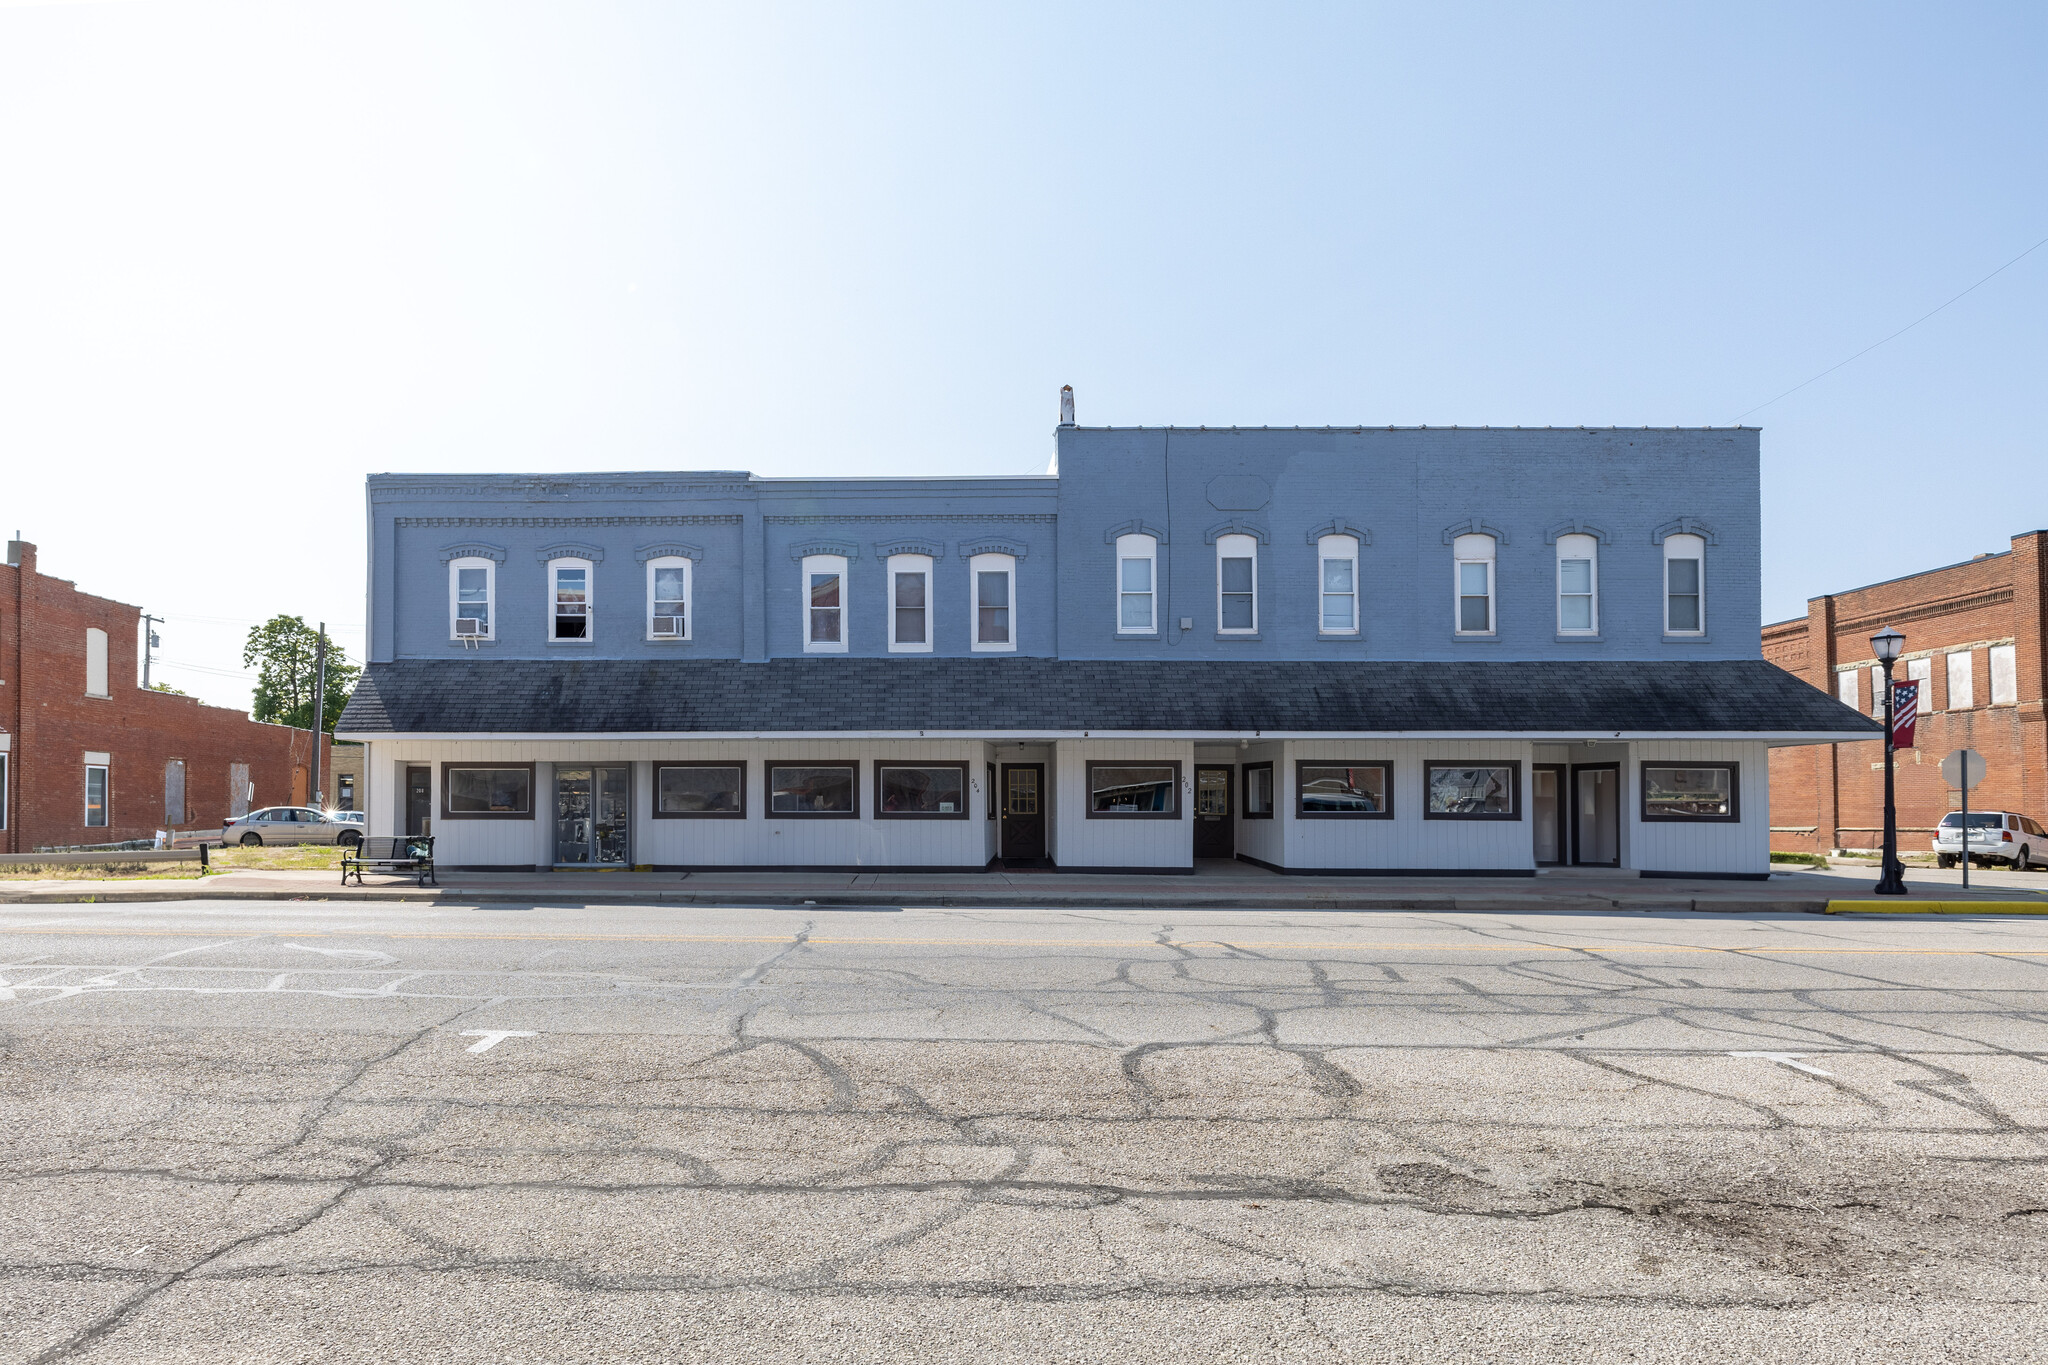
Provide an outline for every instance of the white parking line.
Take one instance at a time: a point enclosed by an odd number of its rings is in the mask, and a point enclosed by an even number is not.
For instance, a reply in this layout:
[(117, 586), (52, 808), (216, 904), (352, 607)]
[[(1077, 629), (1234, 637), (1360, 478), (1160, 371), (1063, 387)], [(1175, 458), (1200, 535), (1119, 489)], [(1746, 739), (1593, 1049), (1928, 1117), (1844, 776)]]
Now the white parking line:
[(1739, 1058), (1757, 1058), (1769, 1060), (1802, 1072), (1825, 1077), (1832, 1076), (1832, 1073), (1798, 1060), (1803, 1054), (1763, 1051), (1732, 1051), (1728, 1055)]
[(478, 1042), (465, 1050), (473, 1054), (480, 1054), (488, 1051), (506, 1038), (526, 1038), (537, 1036), (534, 1031), (500, 1030), (465, 1030), (462, 1036), (479, 1038)]

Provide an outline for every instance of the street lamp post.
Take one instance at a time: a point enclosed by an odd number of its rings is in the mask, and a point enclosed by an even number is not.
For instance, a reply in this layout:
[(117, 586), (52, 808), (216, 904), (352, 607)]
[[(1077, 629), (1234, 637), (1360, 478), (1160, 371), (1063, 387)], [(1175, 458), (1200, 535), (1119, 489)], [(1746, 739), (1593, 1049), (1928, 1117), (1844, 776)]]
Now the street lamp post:
[(1904, 636), (1895, 630), (1887, 628), (1871, 638), (1873, 651), (1883, 670), (1885, 697), (1884, 712), (1884, 822), (1881, 878), (1874, 890), (1877, 895), (1906, 895), (1907, 889), (1903, 880), (1903, 867), (1898, 856), (1894, 777), (1894, 697), (1892, 681), (1893, 668), (1903, 648)]

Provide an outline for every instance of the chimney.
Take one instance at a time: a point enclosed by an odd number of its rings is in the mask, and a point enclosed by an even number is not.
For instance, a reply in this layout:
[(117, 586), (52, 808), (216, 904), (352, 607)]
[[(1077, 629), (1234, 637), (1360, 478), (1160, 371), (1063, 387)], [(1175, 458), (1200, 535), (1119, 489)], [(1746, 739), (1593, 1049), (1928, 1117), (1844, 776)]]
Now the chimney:
[(36, 572), (36, 546), (19, 538), (20, 533), (16, 531), (16, 537), (7, 543), (6, 562), (10, 566), (26, 570), (31, 573)]
[(1060, 426), (1075, 426), (1074, 392), (1071, 385), (1064, 385), (1060, 392)]

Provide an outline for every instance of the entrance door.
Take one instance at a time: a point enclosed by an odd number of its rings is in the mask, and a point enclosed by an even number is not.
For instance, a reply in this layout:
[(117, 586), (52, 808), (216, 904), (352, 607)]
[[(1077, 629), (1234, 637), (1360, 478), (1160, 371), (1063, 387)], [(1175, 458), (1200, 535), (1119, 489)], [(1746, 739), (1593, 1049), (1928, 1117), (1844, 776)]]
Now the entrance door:
[(1565, 851), (1563, 829), (1566, 812), (1562, 803), (1566, 769), (1561, 765), (1532, 765), (1534, 792), (1531, 809), (1534, 838), (1534, 860), (1539, 865), (1558, 865), (1564, 862)]
[(627, 862), (629, 822), (630, 767), (571, 768), (555, 768), (557, 827), (555, 857), (556, 865), (621, 865)]
[(1043, 796), (1044, 764), (1005, 764), (1002, 768), (1002, 803), (1000, 809), (1000, 855), (1004, 861), (1042, 861), (1046, 856), (1045, 821)]
[(426, 766), (408, 766), (406, 774), (406, 812), (405, 835), (430, 835), (432, 810), (431, 789), (431, 769)]
[(1619, 867), (1619, 846), (1620, 774), (1618, 764), (1572, 766), (1573, 802), (1572, 832), (1575, 864)]
[(1229, 766), (1197, 766), (1195, 770), (1193, 853), (1196, 858), (1234, 858), (1234, 828), (1231, 795), (1233, 769)]

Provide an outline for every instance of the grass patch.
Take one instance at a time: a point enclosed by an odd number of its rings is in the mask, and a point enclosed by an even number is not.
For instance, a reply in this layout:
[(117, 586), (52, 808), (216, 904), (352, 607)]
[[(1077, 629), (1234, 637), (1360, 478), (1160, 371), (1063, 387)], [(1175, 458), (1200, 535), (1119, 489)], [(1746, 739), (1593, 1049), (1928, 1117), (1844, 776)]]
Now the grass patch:
[(1827, 859), (1820, 855), (1811, 853), (1786, 851), (1772, 851), (1769, 856), (1771, 862), (1775, 864), (1788, 864), (1815, 867), (1827, 867)]
[(211, 850), (209, 856), (212, 867), (217, 870), (339, 870), (344, 849), (334, 845), (242, 846)]
[(153, 863), (115, 862), (114, 863), (18, 864), (0, 865), (0, 880), (196, 880), (205, 875), (198, 863)]

